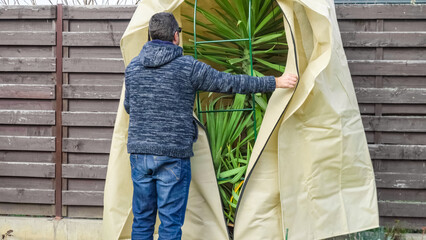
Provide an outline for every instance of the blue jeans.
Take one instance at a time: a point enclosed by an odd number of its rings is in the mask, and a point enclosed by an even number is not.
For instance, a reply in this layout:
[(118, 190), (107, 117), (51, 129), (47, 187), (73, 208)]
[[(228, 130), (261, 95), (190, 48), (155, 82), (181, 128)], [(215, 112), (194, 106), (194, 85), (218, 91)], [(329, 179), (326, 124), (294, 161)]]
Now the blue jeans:
[(180, 240), (182, 235), (181, 228), (184, 222), (185, 213), (187, 204), (190, 181), (191, 181), (191, 171), (189, 158), (182, 159), (164, 156), (159, 156), (139, 154), (130, 154), (131, 170), (131, 175), (134, 188), (132, 205), (134, 217), (132, 228), (132, 240), (152, 240), (153, 238), (157, 209), (161, 223), (159, 227), (159, 240)]

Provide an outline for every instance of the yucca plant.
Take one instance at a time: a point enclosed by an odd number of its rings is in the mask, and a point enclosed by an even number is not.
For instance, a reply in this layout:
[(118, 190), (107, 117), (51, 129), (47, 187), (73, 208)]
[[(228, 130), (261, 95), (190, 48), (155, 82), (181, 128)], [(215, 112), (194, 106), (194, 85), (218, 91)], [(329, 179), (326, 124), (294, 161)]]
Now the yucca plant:
[[(270, 75), (281, 75), (284, 70), (287, 48), (281, 10), (274, 0), (252, 0), (251, 11), (251, 26), (249, 26), (249, 0), (214, 0), (217, 6), (214, 10), (197, 7), (197, 12), (204, 16), (204, 21), (197, 20), (197, 41), (204, 41), (238, 39), (247, 39), (251, 37), (251, 47), (249, 41), (227, 42), (197, 45), (197, 55), (199, 59), (206, 61), (221, 70), (231, 73), (259, 76)], [(229, 224), (233, 224), (235, 211), (253, 145), (255, 140), (254, 114), (256, 118), (256, 131), (260, 127), (267, 104), (268, 94), (255, 94), (255, 112), (245, 112), (241, 111), (229, 112), (219, 112), (203, 114), (208, 133), (222, 201), (224, 208), (224, 212)], [(234, 109), (251, 108), (253, 103), (252, 95), (243, 95), (211, 97), (216, 95), (209, 94), (201, 105), (202, 110)], [(190, 40), (184, 46), (185, 53), (194, 55), (193, 32), (184, 31), (185, 37)], [(183, 15), (190, 22), (194, 21), (192, 16)], [(226, 105), (228, 99), (233, 97), (233, 103)], [(193, 2), (185, 1), (189, 5), (194, 7)]]

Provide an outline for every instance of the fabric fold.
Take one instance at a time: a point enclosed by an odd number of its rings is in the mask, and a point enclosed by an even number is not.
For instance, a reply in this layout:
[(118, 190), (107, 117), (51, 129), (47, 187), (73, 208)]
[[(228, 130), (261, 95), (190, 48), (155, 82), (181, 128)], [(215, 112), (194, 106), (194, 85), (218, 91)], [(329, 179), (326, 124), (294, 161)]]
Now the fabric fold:
[[(299, 83), (295, 89), (277, 89), (272, 95), (252, 153), (236, 216), (234, 240), (285, 239), (286, 233), (291, 240), (322, 239), (378, 227), (377, 195), (373, 170), (355, 93), (342, 44), (333, 1), (329, 0), (276, 0), (284, 14), (284, 22), (289, 49), (287, 58), (286, 72), (299, 74)], [(229, 240), (207, 136), (204, 128), (198, 124), (198, 139), (193, 148), (194, 156), (191, 160), (192, 176), (187, 213), (183, 231), (183, 240)], [(131, 209), (132, 189), (129, 159), (126, 149), (128, 118), (123, 106), (124, 90), (121, 98), (114, 130), (104, 195), (104, 239), (129, 239), (132, 219)], [(121, 41), (122, 54), (126, 65), (137, 55), (147, 39), (147, 30), (149, 19), (154, 13), (162, 11), (173, 12), (179, 22), (182, 9), (190, 7), (179, 0), (143, 0), (139, 5)]]

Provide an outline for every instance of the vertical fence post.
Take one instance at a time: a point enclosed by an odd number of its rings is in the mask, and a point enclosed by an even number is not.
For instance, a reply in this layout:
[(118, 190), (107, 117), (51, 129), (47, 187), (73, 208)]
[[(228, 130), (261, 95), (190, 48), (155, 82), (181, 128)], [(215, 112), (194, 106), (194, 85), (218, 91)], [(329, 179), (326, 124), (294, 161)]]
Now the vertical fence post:
[(62, 71), (63, 53), (62, 43), (63, 21), (63, 8), (62, 4), (57, 4), (56, 29), (56, 97), (55, 104), (56, 108), (55, 115), (56, 138), (55, 145), (55, 214), (56, 218), (62, 218), (62, 107), (63, 109), (62, 100), (62, 85), (63, 75)]

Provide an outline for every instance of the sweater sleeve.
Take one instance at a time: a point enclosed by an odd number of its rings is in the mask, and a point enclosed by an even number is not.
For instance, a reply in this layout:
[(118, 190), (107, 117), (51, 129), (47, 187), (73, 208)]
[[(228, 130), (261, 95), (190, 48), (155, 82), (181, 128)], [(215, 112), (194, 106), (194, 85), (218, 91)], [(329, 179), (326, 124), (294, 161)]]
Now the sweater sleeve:
[(274, 91), (276, 86), (275, 77), (271, 76), (261, 77), (254, 77), (246, 75), (235, 75), (218, 71), (214, 69), (210, 66), (206, 64), (196, 60), (194, 60), (192, 68), (192, 72), (190, 78), (192, 82), (195, 89), (198, 90), (213, 92), (230, 93), (236, 93), (245, 94), (262, 92), (270, 92)]
[(127, 83), (128, 82), (125, 76), (125, 83), (124, 81), (125, 89), (125, 93), (124, 106), (125, 110), (129, 115), (130, 113), (130, 98)]

